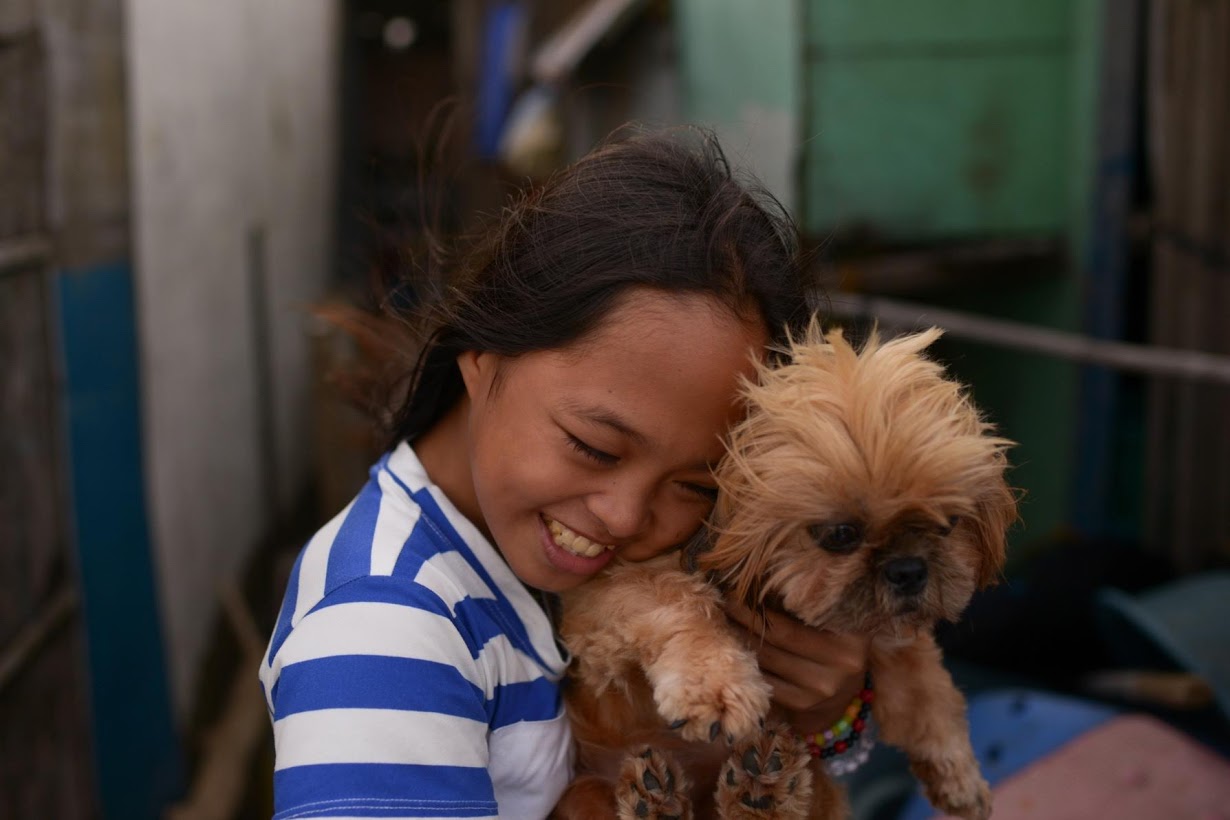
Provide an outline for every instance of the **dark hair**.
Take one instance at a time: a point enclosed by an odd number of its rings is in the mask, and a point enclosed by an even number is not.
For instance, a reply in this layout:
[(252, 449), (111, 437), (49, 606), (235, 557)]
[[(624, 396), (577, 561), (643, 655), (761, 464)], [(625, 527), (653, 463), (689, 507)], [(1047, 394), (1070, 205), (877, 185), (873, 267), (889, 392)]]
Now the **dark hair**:
[(661, 132), (621, 131), (505, 208), (498, 225), (443, 282), (417, 290), (420, 300), (414, 311), (425, 343), (409, 376), (409, 389), (391, 418), (393, 442), (413, 438), (429, 429), (462, 395), (463, 385), (455, 358), (465, 350), (482, 350), (510, 356), (566, 346), (593, 330), (631, 287), (649, 287), (670, 294), (711, 294), (738, 315), (761, 319), (773, 344), (803, 327), (809, 314), (807, 270), (799, 254), (794, 224), (779, 203), (755, 184), (737, 182), (715, 137), (705, 130), (693, 128)]

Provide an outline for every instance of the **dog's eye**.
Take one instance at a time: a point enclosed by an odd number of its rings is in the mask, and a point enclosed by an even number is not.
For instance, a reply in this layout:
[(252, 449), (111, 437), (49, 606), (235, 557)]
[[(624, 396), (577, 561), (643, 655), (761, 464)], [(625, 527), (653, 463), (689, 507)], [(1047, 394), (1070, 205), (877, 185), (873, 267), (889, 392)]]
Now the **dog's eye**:
[(863, 535), (862, 529), (858, 524), (850, 523), (842, 523), (834, 525), (812, 525), (809, 529), (809, 533), (813, 539), (819, 546), (827, 551), (840, 554), (853, 552), (861, 543)]
[(939, 534), (943, 537), (950, 535), (960, 521), (959, 517), (954, 515), (949, 517), (947, 521), (947, 525), (945, 528), (941, 529)]

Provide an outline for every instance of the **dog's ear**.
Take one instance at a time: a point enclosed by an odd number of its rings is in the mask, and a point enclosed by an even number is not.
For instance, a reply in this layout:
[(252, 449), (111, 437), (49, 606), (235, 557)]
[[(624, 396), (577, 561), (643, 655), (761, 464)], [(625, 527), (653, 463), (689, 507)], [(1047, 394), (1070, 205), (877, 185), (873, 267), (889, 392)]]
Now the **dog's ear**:
[(998, 582), (1006, 560), (1007, 531), (1017, 518), (1017, 499), (1001, 474), (991, 482), (977, 502), (975, 512), (971, 522), (979, 546), (981, 562), (978, 571), (978, 586), (982, 588)]

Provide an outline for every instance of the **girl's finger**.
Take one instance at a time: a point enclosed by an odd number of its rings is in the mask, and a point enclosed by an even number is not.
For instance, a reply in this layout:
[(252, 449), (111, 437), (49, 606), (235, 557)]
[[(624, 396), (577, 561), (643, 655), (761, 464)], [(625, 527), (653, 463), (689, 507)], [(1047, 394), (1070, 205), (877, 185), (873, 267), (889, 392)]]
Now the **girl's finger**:
[(835, 666), (847, 673), (866, 669), (869, 640), (863, 636), (838, 633), (813, 628), (783, 613), (771, 611), (753, 612), (741, 604), (730, 604), (727, 608), (728, 615), (750, 633), (755, 640), (754, 645), (769, 644), (804, 658), (809, 658), (827, 666)]
[(763, 673), (791, 685), (790, 706), (795, 709), (810, 709), (823, 704), (843, 691), (850, 675), (842, 669), (823, 665), (810, 659), (795, 655), (766, 643), (758, 651), (758, 660)]

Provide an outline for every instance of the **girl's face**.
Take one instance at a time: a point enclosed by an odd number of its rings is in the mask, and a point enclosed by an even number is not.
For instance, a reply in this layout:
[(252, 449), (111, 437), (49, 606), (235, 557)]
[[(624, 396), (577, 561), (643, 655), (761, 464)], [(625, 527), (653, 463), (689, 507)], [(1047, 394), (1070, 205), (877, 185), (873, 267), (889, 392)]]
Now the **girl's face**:
[(753, 376), (752, 359), (767, 341), (763, 327), (742, 321), (715, 300), (702, 296), (666, 296), (647, 290), (633, 290), (592, 333), (567, 348), (537, 352), (510, 359), (491, 353), (464, 353), (459, 360), (469, 400), (466, 441), (479, 520), (518, 577), (532, 587), (557, 592), (574, 587), (600, 570), (616, 553), (625, 560), (646, 560), (682, 543), (696, 531), (710, 510), (716, 493), (710, 471), (723, 453), (722, 437), (741, 412), (737, 396), (739, 376)]

